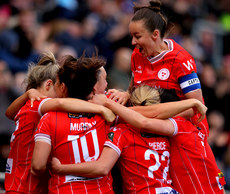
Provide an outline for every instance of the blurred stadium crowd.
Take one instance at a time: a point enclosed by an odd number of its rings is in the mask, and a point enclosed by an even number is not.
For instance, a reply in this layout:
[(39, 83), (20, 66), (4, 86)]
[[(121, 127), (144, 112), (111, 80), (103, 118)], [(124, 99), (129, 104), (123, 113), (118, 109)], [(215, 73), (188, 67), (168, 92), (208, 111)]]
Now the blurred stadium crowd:
[[(128, 25), (133, 12), (132, 8), (134, 3), (147, 4), (149, 0), (1, 0), (0, 3), (0, 171), (4, 173), (6, 160), (9, 150), (10, 135), (14, 130), (14, 122), (7, 119), (4, 114), (6, 109), (13, 100), (24, 92), (23, 81), (30, 62), (36, 62), (41, 54), (48, 50), (53, 52), (59, 60), (64, 54), (70, 54), (76, 57), (81, 55), (85, 49), (87, 55), (91, 55), (95, 50), (95, 46), (98, 48), (99, 54), (107, 59), (106, 69), (108, 73), (108, 78), (109, 88), (117, 88), (127, 90), (131, 74), (130, 65), (130, 59), (132, 51), (131, 39), (128, 29)], [(209, 142), (212, 148), (220, 169), (224, 172), (226, 179), (226, 189), (230, 189), (230, 102), (230, 62), (230, 8), (228, 0), (162, 0), (164, 11), (170, 20), (171, 26), (168, 37), (173, 39), (184, 47), (195, 58), (198, 70), (198, 74), (201, 81), (204, 99), (208, 108), (207, 116), (210, 127), (210, 131)]]

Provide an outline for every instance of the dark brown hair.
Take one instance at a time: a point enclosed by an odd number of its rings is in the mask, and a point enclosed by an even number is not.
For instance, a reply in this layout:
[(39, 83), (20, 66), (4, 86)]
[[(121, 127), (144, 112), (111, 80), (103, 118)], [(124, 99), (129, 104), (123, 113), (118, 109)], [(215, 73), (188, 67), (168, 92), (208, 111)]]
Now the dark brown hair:
[(134, 9), (134, 15), (131, 21), (136, 21), (143, 20), (144, 22), (145, 27), (151, 32), (152, 32), (156, 29), (158, 29), (160, 31), (161, 37), (162, 39), (164, 37), (166, 32), (168, 28), (168, 20), (161, 10), (161, 3), (159, 0), (155, 0), (153, 1), (149, 1), (150, 6), (141, 6), (135, 5), (133, 9)]
[(61, 67), (58, 73), (58, 78), (59, 76), (60, 83), (65, 83), (66, 86), (68, 90), (68, 96), (73, 98), (77, 98), (85, 100), (89, 94), (93, 91), (93, 88), (97, 81), (98, 81), (100, 72), (100, 68), (104, 66), (107, 63), (104, 59), (97, 56), (90, 57), (88, 58), (84, 56), (84, 54), (78, 59), (77, 59), (71, 56), (66, 56), (62, 66)]

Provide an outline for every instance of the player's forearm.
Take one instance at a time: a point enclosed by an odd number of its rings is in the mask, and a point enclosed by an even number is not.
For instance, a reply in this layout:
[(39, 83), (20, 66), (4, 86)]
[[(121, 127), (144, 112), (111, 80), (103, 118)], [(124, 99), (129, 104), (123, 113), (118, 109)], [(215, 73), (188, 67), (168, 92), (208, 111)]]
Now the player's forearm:
[(177, 116), (179, 116), (183, 117), (187, 119), (191, 118), (194, 114), (194, 112), (192, 108), (189, 109), (184, 111), (183, 111), (177, 114)]
[(47, 168), (47, 163), (51, 150), (51, 145), (46, 142), (42, 141), (36, 141), (35, 144), (32, 158), (31, 163), (31, 173), (37, 176), (44, 173)]
[(152, 133), (165, 136), (172, 136), (175, 130), (173, 123), (168, 119), (164, 120), (158, 119), (151, 118), (153, 119), (147, 119), (143, 125), (143, 126), (142, 130), (149, 133)]
[(107, 175), (109, 172), (108, 170), (101, 165), (100, 164), (98, 161), (91, 161), (93, 162), (88, 162), (76, 164), (66, 164), (60, 165), (57, 171), (55, 171), (59, 174), (69, 174), (77, 176), (92, 177), (98, 177)]
[(105, 120), (109, 122), (113, 122), (115, 118), (115, 116), (112, 111), (105, 107), (100, 105), (88, 102), (83, 100), (71, 98), (55, 98), (53, 99), (47, 100), (47, 101), (43, 103), (40, 110), (42, 114), (45, 114), (46, 112), (53, 111), (70, 112), (74, 113), (81, 112), (90, 113), (101, 114)]
[(199, 100), (192, 98), (194, 99), (188, 99), (180, 101), (177, 102), (178, 105), (177, 110), (179, 111), (178, 115), (183, 117), (185, 118), (189, 118), (193, 116), (194, 116), (194, 112), (193, 108), (196, 108), (201, 114), (205, 114), (207, 109), (206, 108)]
[(69, 174), (78, 176), (91, 177), (99, 177), (107, 175), (109, 173), (116, 162), (118, 160), (119, 156), (116, 151), (110, 148), (105, 146), (102, 152), (100, 157), (97, 161), (93, 161), (75, 164), (61, 164), (59, 160), (56, 158), (52, 158), (52, 163), (51, 161), (52, 169), (55, 173), (62, 174)]
[(47, 163), (43, 161), (45, 160), (40, 160), (40, 158), (36, 156), (33, 156), (31, 164), (31, 173), (35, 175), (36, 176), (38, 176), (44, 173), (46, 169), (46, 165)]
[(26, 102), (28, 99), (28, 92), (25, 92), (25, 93), (12, 102), (10, 106), (7, 109), (5, 113), (5, 114), (9, 119), (13, 120), (16, 115), (20, 109)]
[(150, 118), (166, 119), (172, 117), (173, 117), (186, 110), (193, 107), (191, 103), (183, 102), (179, 101), (177, 102), (171, 102), (158, 104), (154, 104), (149, 106), (142, 106), (130, 107), (130, 109), (132, 109), (138, 112), (144, 116)]
[(193, 116), (193, 112), (192, 108), (195, 107), (195, 104), (193, 100), (184, 100), (180, 101), (172, 102), (158, 104), (153, 108), (155, 108), (155, 112), (158, 112), (156, 116), (156, 118), (160, 119), (164, 119), (168, 118), (173, 117), (180, 114), (180, 115), (185, 117), (188, 118), (192, 116)]
[(88, 102), (83, 100), (70, 98), (55, 98), (57, 99), (52, 99), (44, 103), (41, 109), (41, 110), (43, 114), (50, 111), (55, 111), (72, 112), (85, 112), (90, 113), (103, 114), (104, 112), (104, 110), (102, 106)]
[(152, 104), (154, 105), (146, 106), (137, 106), (129, 107), (129, 109), (131, 109), (141, 114), (146, 117), (151, 118), (155, 118), (159, 115), (161, 111), (159, 107), (158, 109), (159, 106), (156, 106), (159, 104)]
[(146, 118), (142, 115), (139, 113), (128, 108), (113, 101), (109, 99), (107, 99), (104, 104), (107, 108), (111, 109), (114, 113), (118, 115), (126, 122), (137, 128), (142, 128), (143, 126), (143, 124), (147, 118)]
[(193, 109), (191, 108), (194, 108), (198, 106), (198, 101), (195, 99), (186, 99), (188, 100), (183, 100), (174, 102), (170, 102), (166, 103), (156, 104), (146, 107), (138, 107), (137, 111), (138, 111), (142, 114), (147, 117), (162, 119), (164, 119), (176, 116), (177, 115), (184, 116), (182, 117), (189, 118), (194, 115)]

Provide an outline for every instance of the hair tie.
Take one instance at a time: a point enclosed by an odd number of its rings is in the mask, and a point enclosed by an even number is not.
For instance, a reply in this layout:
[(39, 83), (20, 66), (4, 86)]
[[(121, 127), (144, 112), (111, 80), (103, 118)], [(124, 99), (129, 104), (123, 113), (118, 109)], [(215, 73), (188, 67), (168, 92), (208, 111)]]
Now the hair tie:
[(145, 100), (141, 102), (141, 106), (144, 106), (146, 104), (146, 100)]
[(161, 11), (160, 7), (147, 7), (150, 9), (155, 12), (160, 12)]

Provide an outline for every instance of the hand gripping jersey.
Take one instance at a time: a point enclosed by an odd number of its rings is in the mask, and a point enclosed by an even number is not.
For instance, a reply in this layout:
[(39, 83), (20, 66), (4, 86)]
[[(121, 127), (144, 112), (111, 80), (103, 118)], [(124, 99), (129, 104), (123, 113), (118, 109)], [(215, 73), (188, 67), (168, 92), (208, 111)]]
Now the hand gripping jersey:
[[(177, 96), (181, 99), (185, 99), (184, 94), (194, 91), (201, 88), (200, 82), (197, 73), (196, 65), (194, 60), (192, 56), (184, 49), (178, 44), (174, 41), (170, 39), (163, 40), (167, 43), (169, 50), (163, 52), (153, 58), (149, 58), (143, 57), (139, 50), (135, 48), (132, 55), (131, 60), (131, 67), (133, 75), (134, 81), (134, 87), (142, 84), (146, 84), (152, 87), (170, 89), (175, 89)], [(204, 119), (199, 125), (203, 130), (207, 137), (209, 134), (209, 129), (207, 119)]]
[[(99, 157), (103, 148), (108, 131), (109, 127), (105, 122), (105, 120), (99, 115), (83, 113), (79, 114), (66, 113), (62, 112), (51, 112), (44, 115), (41, 120), (38, 126), (38, 129), (35, 135), (35, 141), (44, 141), (51, 144), (51, 157), (53, 156), (58, 158), (62, 164), (72, 164), (84, 162), (97, 160)], [(49, 182), (49, 193), (63, 193), (67, 194), (82, 193), (91, 193), (95, 194), (100, 193), (113, 193), (112, 184), (112, 179), (111, 174), (103, 177), (93, 178), (82, 177), (69, 175), (61, 175), (55, 174), (51, 172), (51, 178)]]
[(169, 175), (169, 165), (170, 161), (169, 142), (166, 137), (157, 136), (152, 134), (142, 134), (139, 132), (135, 131), (127, 124), (120, 124), (115, 127), (111, 128), (109, 135), (105, 143), (105, 146), (108, 146), (116, 151), (120, 157), (118, 161), (118, 165), (121, 172), (123, 183), (123, 193), (139, 193), (143, 194), (148, 193), (155, 194), (166, 193), (178, 193), (171, 187), (171, 179)]
[(170, 138), (171, 154), (170, 170), (170, 174), (172, 179), (172, 183), (175, 188), (179, 193), (184, 194), (205, 193), (212, 194), (223, 193), (223, 187), (222, 187), (225, 183), (224, 178), (221, 173), (216, 164), (215, 158), (210, 153), (212, 152), (206, 151), (210, 148), (205, 138), (205, 134), (204, 134), (194, 126), (193, 127), (192, 123), (181, 117), (176, 117), (173, 119), (171, 119), (175, 127), (175, 131), (174, 136)]
[(44, 178), (41, 179), (35, 176), (30, 173), (31, 167), (31, 161), (34, 145), (34, 134), (38, 123), (41, 117), (40, 109), (41, 105), (49, 98), (47, 98), (41, 101), (35, 101), (32, 108), (28, 99), (27, 103), (20, 109), (15, 118), (16, 128), (14, 133), (12, 134), (10, 147), (10, 152), (7, 160), (5, 178), (5, 190), (8, 192), (33, 193), (33, 194), (37, 193), (45, 193), (48, 189), (47, 183), (48, 179)]

